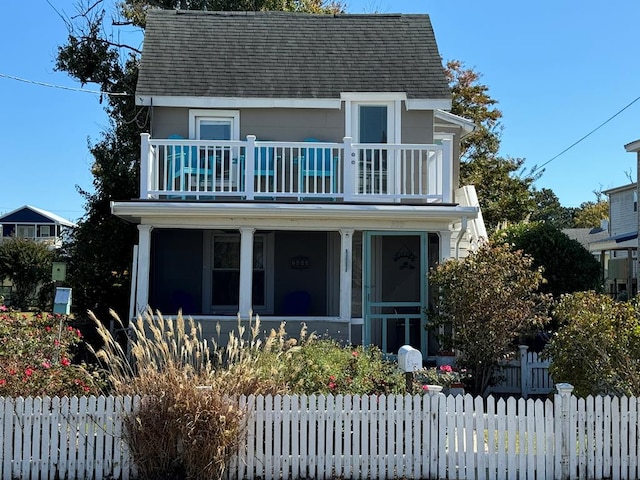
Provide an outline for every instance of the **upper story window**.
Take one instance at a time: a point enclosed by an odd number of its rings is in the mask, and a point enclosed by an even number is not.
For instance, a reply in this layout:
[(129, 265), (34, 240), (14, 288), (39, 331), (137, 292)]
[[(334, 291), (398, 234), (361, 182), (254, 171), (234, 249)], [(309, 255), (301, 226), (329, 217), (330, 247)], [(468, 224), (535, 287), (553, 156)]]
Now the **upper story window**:
[(634, 191), (633, 194), (633, 211), (636, 212), (637, 212), (638, 202), (638, 196), (637, 191)]
[(239, 111), (231, 110), (189, 110), (189, 134), (190, 138), (205, 140), (238, 140), (240, 131), (239, 124)]

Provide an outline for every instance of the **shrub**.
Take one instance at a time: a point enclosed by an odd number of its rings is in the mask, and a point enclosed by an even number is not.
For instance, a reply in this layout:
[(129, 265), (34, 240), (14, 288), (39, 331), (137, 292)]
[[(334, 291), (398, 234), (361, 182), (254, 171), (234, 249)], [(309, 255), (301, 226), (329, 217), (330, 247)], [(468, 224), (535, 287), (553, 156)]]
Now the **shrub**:
[(560, 323), (559, 331), (553, 335), (550, 343), (544, 350), (544, 355), (553, 359), (549, 370), (555, 382), (568, 382), (572, 384), (576, 395), (581, 396), (604, 394), (635, 396), (640, 395), (640, 307), (637, 298), (629, 302), (616, 302), (606, 295), (593, 292), (579, 292), (562, 297), (555, 311), (555, 315)]
[(82, 342), (82, 335), (78, 329), (74, 327), (66, 316), (46, 314), (27, 315), (7, 310), (5, 306), (0, 306), (0, 396), (67, 396), (93, 394), (98, 393), (103, 385), (97, 374), (91, 372), (84, 364), (75, 364), (73, 360), (79, 346)]
[(372, 346), (362, 347), (342, 346), (332, 339), (321, 339), (309, 342), (288, 357), (289, 361), (287, 383), (292, 393), (317, 394), (377, 394), (404, 393), (405, 383), (404, 378), (394, 362), (386, 360), (379, 348)]
[(469, 386), (473, 394), (482, 394), (490, 383), (495, 380), (499, 362), (515, 354), (514, 344), (518, 337), (534, 328), (538, 328), (546, 322), (550, 299), (537, 291), (542, 279), (541, 269), (532, 268), (532, 258), (519, 251), (513, 251), (506, 245), (487, 243), (464, 259), (446, 261), (429, 274), (431, 283), (439, 288), (440, 296), (436, 314), (431, 316), (431, 327), (436, 331), (448, 331), (452, 334), (440, 338), (442, 348), (454, 348), (459, 353), (455, 363), (469, 372), (471, 379)]
[(577, 241), (570, 238), (559, 229), (547, 223), (541, 222), (516, 224), (502, 231), (497, 232), (495, 236), (497, 240), (508, 243), (516, 250), (521, 250), (533, 258), (533, 264), (535, 268), (542, 267), (544, 271), (545, 282), (540, 285), (540, 291), (551, 294), (557, 299), (563, 294), (581, 291), (602, 289), (602, 269), (598, 260), (585, 248)]
[[(451, 388), (452, 385), (459, 383), (463, 383), (469, 379), (466, 370), (459, 370), (448, 365), (442, 365), (438, 367), (425, 367), (414, 374), (414, 383), (419, 387), (423, 387), (426, 385), (437, 385), (441, 386), (445, 389)], [(422, 391), (426, 389), (418, 387), (418, 391)]]

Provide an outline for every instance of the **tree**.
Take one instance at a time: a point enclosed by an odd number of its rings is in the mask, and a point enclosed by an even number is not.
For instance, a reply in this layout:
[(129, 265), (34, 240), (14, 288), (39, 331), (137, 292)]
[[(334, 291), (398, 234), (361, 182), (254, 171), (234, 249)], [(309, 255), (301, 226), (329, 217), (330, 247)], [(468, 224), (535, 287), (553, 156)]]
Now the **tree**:
[(36, 298), (39, 286), (51, 279), (52, 265), (54, 254), (45, 244), (37, 242), (31, 239), (14, 237), (0, 243), (0, 278), (8, 278), (13, 284), (12, 297), (12, 306), (17, 309), (26, 309), (32, 306)]
[(574, 225), (577, 228), (597, 228), (601, 226), (601, 221), (609, 219), (609, 205), (607, 200), (597, 200), (596, 202), (590, 201), (584, 202), (576, 209)]
[(498, 156), (502, 127), (499, 121), (503, 113), (494, 106), (498, 103), (488, 95), (488, 87), (480, 82), (481, 75), (473, 69), (468, 69), (461, 61), (449, 61), (446, 65), (446, 73), (452, 92), (452, 113), (473, 120), (477, 129), (461, 141), (461, 183), (475, 185), (482, 209), (485, 222), (490, 229), (503, 222), (516, 223), (525, 219), (536, 210), (532, 190), (533, 183), (542, 173), (535, 174), (523, 170), (524, 159), (512, 158), (505, 158)]
[(546, 281), (540, 285), (540, 291), (551, 294), (557, 299), (563, 294), (586, 290), (600, 290), (602, 286), (602, 273), (599, 261), (576, 240), (571, 239), (558, 228), (548, 223), (542, 222), (532, 222), (512, 226), (495, 233), (495, 240), (507, 243), (517, 250), (521, 250), (533, 258), (533, 266), (543, 268)]
[(549, 296), (539, 293), (538, 288), (543, 279), (541, 269), (532, 267), (533, 259), (519, 251), (512, 250), (508, 245), (488, 242), (466, 258), (459, 260), (450, 260), (438, 266), (429, 276), (432, 285), (439, 288), (440, 298), (431, 328), (450, 330), (452, 335), (441, 337), (441, 343), (444, 348), (452, 348), (458, 351), (457, 365), (471, 372), (471, 392), (481, 395), (499, 373), (499, 362), (515, 354), (515, 342), (520, 336), (540, 327), (548, 320), (547, 312), (550, 302)]
[[(64, 71), (83, 84), (96, 82), (105, 94), (101, 100), (106, 100), (106, 111), (110, 118), (110, 126), (102, 134), (97, 143), (89, 146), (95, 161), (92, 168), (94, 193), (77, 186), (85, 201), (86, 212), (64, 248), (64, 254), (69, 265), (69, 282), (74, 290), (75, 308), (80, 315), (92, 309), (99, 318), (110, 318), (108, 310), (113, 309), (123, 318), (127, 317), (131, 277), (132, 253), (137, 237), (136, 227), (114, 216), (110, 213), (110, 201), (138, 198), (140, 141), (140, 133), (148, 130), (148, 109), (136, 106), (134, 95), (138, 73), (139, 49), (120, 43), (115, 36), (107, 34), (106, 18), (107, 0), (82, 3), (73, 19), (65, 19), (69, 33), (67, 43), (58, 48), (56, 70)], [(117, 4), (118, 10), (113, 26), (131, 25), (144, 28), (146, 11), (151, 8), (201, 10), (280, 10), (317, 13), (335, 13), (344, 9), (341, 1), (311, 0), (128, 0)]]
[(543, 188), (540, 190), (534, 190), (533, 195), (536, 205), (535, 211), (531, 215), (530, 220), (533, 222), (543, 222), (559, 229), (574, 227), (574, 221), (575, 209), (562, 206), (558, 198), (552, 190), (547, 188)]
[(560, 330), (553, 336), (544, 353), (552, 359), (550, 372), (556, 382), (569, 382), (575, 387), (574, 393), (579, 396), (596, 395), (601, 394), (635, 396), (640, 395), (640, 306), (635, 298), (630, 302), (616, 302), (607, 295), (590, 292), (580, 292), (563, 296), (553, 315), (561, 321)]

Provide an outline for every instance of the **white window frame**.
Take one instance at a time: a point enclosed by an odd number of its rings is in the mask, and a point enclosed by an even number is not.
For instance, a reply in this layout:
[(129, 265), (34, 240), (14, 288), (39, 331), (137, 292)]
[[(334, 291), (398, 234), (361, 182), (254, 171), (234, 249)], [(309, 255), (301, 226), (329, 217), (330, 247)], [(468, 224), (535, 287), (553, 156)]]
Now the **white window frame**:
[[(204, 241), (203, 297), (203, 307), (205, 312), (224, 315), (228, 314), (235, 315), (239, 312), (233, 310), (237, 307), (231, 305), (219, 306), (212, 305), (212, 281), (211, 276), (213, 269), (213, 263), (214, 259), (213, 250), (214, 241), (215, 237), (237, 237), (241, 240), (241, 236), (240, 232), (222, 232), (206, 231)], [(253, 312), (260, 314), (273, 314), (274, 279), (274, 237), (272, 232), (260, 232), (254, 234), (254, 242), (256, 237), (261, 237), (263, 244), (263, 251), (265, 287), (265, 304), (261, 306), (252, 305)]]
[[(53, 226), (51, 225), (39, 225), (38, 227), (39, 233), (38, 237), (45, 238), (49, 238), (53, 236), (52, 234), (52, 230)], [(45, 233), (46, 230), (46, 235)]]
[(231, 136), (230, 140), (239, 140), (240, 136), (240, 112), (237, 110), (222, 110), (200, 109), (189, 109), (189, 138), (194, 139), (200, 139), (200, 131), (199, 124), (204, 120), (224, 121), (231, 123)]
[[(37, 226), (34, 224), (18, 224), (17, 223), (15, 232), (17, 238), (25, 238), (34, 239), (36, 238), (37, 230)], [(33, 233), (30, 235), (24, 235), (25, 231), (25, 229), (32, 229)]]

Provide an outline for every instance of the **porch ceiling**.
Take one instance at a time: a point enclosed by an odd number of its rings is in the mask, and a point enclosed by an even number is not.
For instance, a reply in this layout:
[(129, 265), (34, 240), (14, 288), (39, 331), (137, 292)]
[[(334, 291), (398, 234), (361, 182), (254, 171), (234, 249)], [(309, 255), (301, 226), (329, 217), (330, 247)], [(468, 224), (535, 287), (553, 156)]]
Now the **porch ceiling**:
[(298, 204), (264, 203), (178, 202), (130, 201), (128, 202), (112, 202), (111, 209), (113, 214), (130, 222), (164, 226), (200, 228), (211, 226), (219, 228), (236, 228), (242, 226), (275, 229), (335, 229), (342, 228), (400, 230), (423, 230), (431, 228), (442, 229), (464, 217), (472, 220), (478, 216), (479, 208), (454, 205), (357, 204)]

